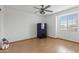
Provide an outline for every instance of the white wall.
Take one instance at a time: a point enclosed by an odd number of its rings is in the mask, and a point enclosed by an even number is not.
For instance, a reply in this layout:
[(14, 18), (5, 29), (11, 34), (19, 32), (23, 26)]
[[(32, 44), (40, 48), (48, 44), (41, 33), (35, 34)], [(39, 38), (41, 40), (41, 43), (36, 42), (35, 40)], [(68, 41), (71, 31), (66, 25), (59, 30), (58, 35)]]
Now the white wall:
[[(67, 31), (60, 31), (60, 27), (59, 27), (59, 19), (55, 18), (60, 15), (67, 14), (67, 13), (73, 13), (74, 12), (75, 13), (75, 12), (79, 12), (79, 7), (73, 8), (72, 9), (65, 10), (58, 13), (57, 13), (50, 16), (51, 15), (47, 16), (47, 18), (46, 18), (48, 24), (50, 24), (48, 25), (50, 28), (48, 29), (48, 32), (49, 34), (48, 35), (51, 36), (51, 35), (57, 37), (63, 38), (68, 40), (75, 41), (75, 42), (79, 42), (79, 32), (67, 32)], [(57, 24), (56, 24), (56, 20), (57, 20)], [(55, 27), (57, 25), (57, 28)], [(54, 31), (53, 28), (55, 28)], [(50, 25), (50, 26), (49, 25)], [(57, 29), (57, 30), (56, 29)], [(55, 32), (54, 32), (55, 31)], [(55, 33), (55, 34), (54, 34)]]
[(48, 15), (43, 17), (45, 17), (45, 20), (47, 24), (47, 35), (53, 37), (55, 37), (56, 28), (55, 21), (55, 16), (50, 15), (48, 16)]
[(1, 7), (0, 16), (0, 38), (1, 40), (4, 36), (4, 26), (3, 19), (4, 15), (3, 14), (4, 8), (1, 4), (0, 9)]
[[(2, 36), (2, 20), (0, 16), (0, 40)], [(0, 15), (1, 17), (1, 13), (0, 11)]]
[[(47, 32), (48, 32), (48, 36), (54, 37), (58, 36), (59, 37), (65, 38), (71, 40), (78, 41), (78, 37), (79, 39), (78, 35), (79, 33), (75, 33), (74, 35), (74, 33), (66, 32), (60, 32), (59, 30), (59, 26), (58, 22), (60, 21), (57, 20), (58, 21), (56, 25), (56, 20), (58, 18), (55, 18), (59, 15), (65, 14), (66, 13), (70, 13), (74, 11), (79, 11), (79, 8), (77, 8), (70, 10), (72, 9), (65, 10), (55, 14), (51, 15), (42, 16), (36, 15), (30, 12), (30, 13), (26, 11), (23, 11), (17, 8), (7, 7), (9, 6), (6, 7), (5, 5), (5, 9), (4, 7), (5, 11), (2, 15), (2, 17), (3, 21), (0, 17), (0, 22), (1, 20), (2, 22), (1, 23), (5, 25), (1, 25), (0, 23), (0, 26), (3, 26), (1, 27), (0, 28), (0, 33), (3, 33), (1, 34), (0, 35), (5, 36), (5, 38), (6, 38), (11, 42), (20, 40), (24, 39), (33, 38), (31, 37), (36, 37), (36, 23), (43, 22), (47, 22), (48, 26), (46, 27), (48, 27)], [(4, 19), (3, 19), (3, 18), (4, 16)]]
[(20, 40), (25, 39), (36, 37), (36, 32), (37, 34), (36, 29), (37, 29), (36, 26), (37, 23), (42, 22), (43, 17), (36, 15), (32, 13), (27, 12), (17, 9), (9, 7), (4, 7), (6, 8), (6, 12), (4, 14), (4, 27), (5, 31), (4, 29), (5, 33), (5, 37), (11, 42)]

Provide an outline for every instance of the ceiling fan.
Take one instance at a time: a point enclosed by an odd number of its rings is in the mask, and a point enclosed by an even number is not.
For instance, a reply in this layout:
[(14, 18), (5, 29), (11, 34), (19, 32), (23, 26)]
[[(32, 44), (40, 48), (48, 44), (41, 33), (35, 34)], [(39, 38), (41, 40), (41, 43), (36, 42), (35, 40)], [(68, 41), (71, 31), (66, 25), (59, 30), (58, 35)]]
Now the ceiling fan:
[(50, 5), (44, 6), (46, 5), (40, 5), (41, 7), (42, 8), (36, 7), (33, 8), (40, 10), (35, 12), (39, 12), (39, 13), (44, 15), (45, 14), (47, 13), (45, 12), (54, 12), (51, 10), (46, 10), (51, 7)]

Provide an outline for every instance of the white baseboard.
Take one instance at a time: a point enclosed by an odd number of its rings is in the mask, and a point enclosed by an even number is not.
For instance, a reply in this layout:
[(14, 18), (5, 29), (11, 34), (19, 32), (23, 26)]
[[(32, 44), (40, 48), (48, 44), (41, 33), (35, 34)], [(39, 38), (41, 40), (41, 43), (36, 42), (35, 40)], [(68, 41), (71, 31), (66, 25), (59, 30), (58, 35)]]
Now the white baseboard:
[(62, 37), (50, 36), (51, 35), (47, 36), (51, 38), (56, 38), (66, 40), (74, 42), (79, 43), (79, 41), (73, 40), (67, 39), (69, 38)]

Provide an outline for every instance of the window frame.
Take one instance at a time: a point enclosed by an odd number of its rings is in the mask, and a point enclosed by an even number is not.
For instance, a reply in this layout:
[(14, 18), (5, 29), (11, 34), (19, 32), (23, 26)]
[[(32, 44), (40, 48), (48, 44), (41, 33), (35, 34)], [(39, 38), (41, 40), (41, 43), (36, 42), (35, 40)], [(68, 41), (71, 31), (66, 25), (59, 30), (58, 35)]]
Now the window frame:
[[(60, 31), (69, 31), (69, 32), (76, 32), (79, 31), (79, 28), (78, 29), (79, 25), (78, 24), (79, 24), (79, 11), (78, 12), (68, 13), (67, 14), (63, 14), (58, 16), (58, 19), (59, 19)], [(63, 17), (64, 16), (74, 15), (77, 14), (77, 24), (76, 24), (76, 28), (77, 30), (76, 31), (70, 31), (68, 27), (70, 26), (68, 25), (68, 19), (67, 19), (67, 29), (64, 30), (61, 30), (61, 21), (60, 21), (60, 17)], [(67, 17), (68, 18), (68, 17)], [(73, 20), (72, 20), (73, 21)], [(73, 22), (72, 23), (73, 23)]]

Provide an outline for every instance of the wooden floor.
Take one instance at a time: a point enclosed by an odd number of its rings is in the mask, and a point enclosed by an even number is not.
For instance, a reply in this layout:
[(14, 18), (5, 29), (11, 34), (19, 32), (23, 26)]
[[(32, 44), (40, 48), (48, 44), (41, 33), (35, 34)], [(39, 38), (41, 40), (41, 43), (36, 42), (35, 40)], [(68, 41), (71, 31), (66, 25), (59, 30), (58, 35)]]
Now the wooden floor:
[(45, 38), (43, 39), (33, 39), (21, 41), (10, 44), (10, 47), (6, 50), (0, 50), (0, 53), (5, 53), (3, 52), (8, 53), (72, 53), (77, 52), (78, 54), (79, 50), (79, 44), (77, 43), (72, 42), (64, 40), (59, 39)]

